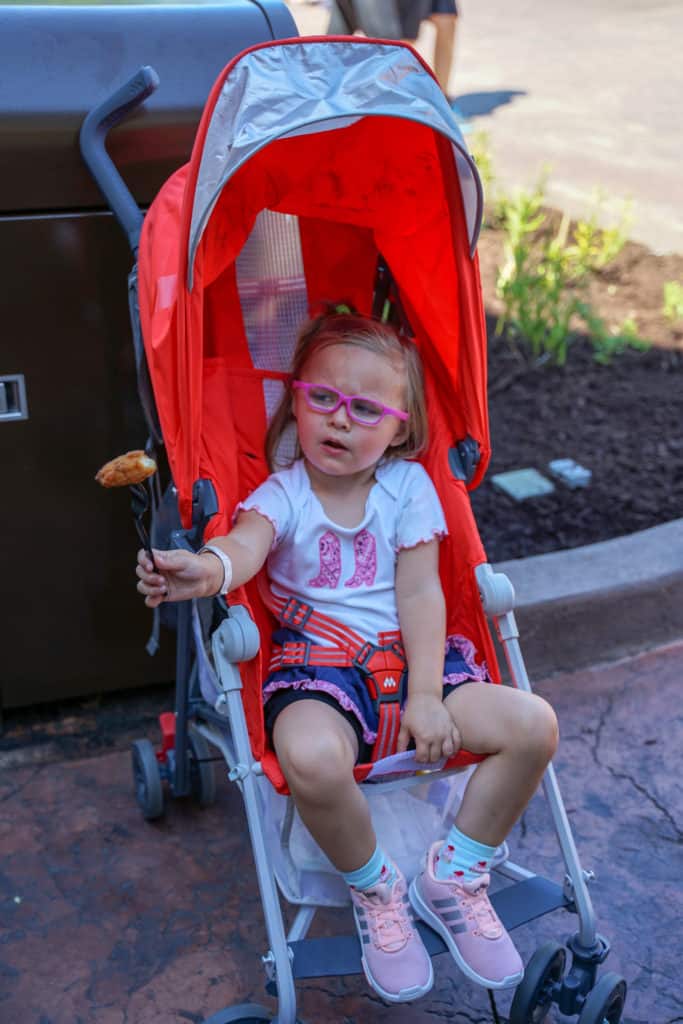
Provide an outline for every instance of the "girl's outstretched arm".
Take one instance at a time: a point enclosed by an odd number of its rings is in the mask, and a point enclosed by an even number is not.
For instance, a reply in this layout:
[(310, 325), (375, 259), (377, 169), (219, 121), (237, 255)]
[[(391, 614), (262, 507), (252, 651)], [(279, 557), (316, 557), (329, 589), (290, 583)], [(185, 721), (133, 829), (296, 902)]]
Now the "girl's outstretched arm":
[[(157, 572), (145, 551), (139, 551), (137, 561), (138, 591), (145, 595), (145, 605), (155, 607), (165, 601), (177, 601), (212, 596), (220, 591), (224, 578), (224, 568), (221, 560), (211, 552), (196, 554), (183, 550), (155, 551), (154, 556)], [(223, 550), (232, 564), (232, 579), (229, 589), (234, 590), (252, 578), (264, 564), (274, 539), (273, 525), (258, 512), (251, 510), (240, 513), (236, 526), (226, 537), (211, 538), (211, 544)]]
[(460, 737), (443, 702), (443, 673), (445, 642), (445, 602), (438, 571), (438, 555), (439, 543), (436, 539), (399, 552), (396, 575), (396, 596), (400, 626), (408, 663), (408, 697), (404, 708), (398, 742), (398, 751), (406, 750), (410, 737), (415, 740), (417, 761), (433, 762), (456, 753), (460, 745)]

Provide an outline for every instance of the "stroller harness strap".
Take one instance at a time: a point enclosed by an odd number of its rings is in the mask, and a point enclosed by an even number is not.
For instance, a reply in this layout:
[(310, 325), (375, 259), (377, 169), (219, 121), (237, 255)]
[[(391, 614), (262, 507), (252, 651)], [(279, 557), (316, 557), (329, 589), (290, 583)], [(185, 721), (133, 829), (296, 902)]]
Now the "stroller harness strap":
[(329, 640), (333, 646), (314, 644), (307, 640), (287, 642), (273, 645), (269, 669), (271, 673), (281, 668), (324, 666), (339, 668), (356, 668), (362, 675), (378, 718), (377, 734), (371, 757), (373, 762), (395, 753), (400, 725), (400, 713), (407, 680), (407, 663), (399, 629), (378, 633), (378, 644), (371, 643), (344, 624), (293, 597), (286, 598), (275, 595), (266, 584), (259, 586), (261, 597), (268, 608), (283, 625), (295, 630), (306, 629), (322, 639)]

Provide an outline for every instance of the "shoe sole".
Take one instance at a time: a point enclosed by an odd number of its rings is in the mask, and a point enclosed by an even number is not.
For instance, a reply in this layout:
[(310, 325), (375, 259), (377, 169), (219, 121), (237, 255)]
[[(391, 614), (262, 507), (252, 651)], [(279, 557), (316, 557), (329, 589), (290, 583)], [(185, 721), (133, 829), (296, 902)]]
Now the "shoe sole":
[(523, 970), (514, 975), (508, 976), (501, 980), (494, 980), (481, 976), (465, 961), (450, 932), (440, 919), (428, 906), (423, 900), (420, 894), (415, 879), (409, 887), (409, 899), (417, 915), (437, 933), (443, 940), (461, 971), (472, 981), (487, 988), (496, 990), (518, 986), (524, 975)]

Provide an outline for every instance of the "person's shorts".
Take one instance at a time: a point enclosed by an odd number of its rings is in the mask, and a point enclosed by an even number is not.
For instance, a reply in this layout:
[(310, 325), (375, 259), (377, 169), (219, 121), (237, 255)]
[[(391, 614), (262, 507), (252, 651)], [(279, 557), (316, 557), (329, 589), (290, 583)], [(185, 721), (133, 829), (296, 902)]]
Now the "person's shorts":
[[(263, 686), (265, 728), (270, 740), (277, 716), (290, 704), (305, 699), (319, 700), (335, 708), (349, 721), (358, 739), (359, 752), (358, 763), (369, 763), (378, 727), (378, 716), (371, 699), (362, 673), (354, 668), (336, 668), (328, 666), (306, 666), (285, 670), (279, 669), (269, 675)], [(486, 666), (476, 662), (474, 645), (466, 637), (455, 635), (447, 638), (444, 662), (443, 697), (447, 697), (458, 686), (471, 681), (490, 682)], [(282, 628), (273, 634), (273, 641), (278, 644), (302, 639), (300, 633)]]
[(402, 30), (403, 39), (415, 40), (419, 33), (421, 23), (435, 14), (451, 14), (458, 15), (455, 0), (397, 0)]
[(359, 29), (369, 37), (398, 40), (403, 37), (402, 19), (398, 7), (397, 0), (334, 0), (327, 29), (327, 35), (343, 35), (352, 34)]
[(341, 35), (352, 34), (359, 29), (369, 37), (389, 39), (402, 39), (415, 40), (418, 36), (421, 22), (434, 14), (457, 14), (455, 0), (334, 0), (327, 29), (328, 35)]
[(457, 5), (455, 0), (432, 0), (431, 9), (431, 14), (450, 14), (457, 15), (458, 13)]

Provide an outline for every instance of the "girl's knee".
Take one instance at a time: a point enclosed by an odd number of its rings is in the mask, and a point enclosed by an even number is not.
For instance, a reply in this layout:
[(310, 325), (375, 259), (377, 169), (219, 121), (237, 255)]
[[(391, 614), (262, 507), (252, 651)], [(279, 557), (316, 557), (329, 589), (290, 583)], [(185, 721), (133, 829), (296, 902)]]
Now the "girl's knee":
[(549, 762), (556, 752), (559, 740), (559, 729), (557, 719), (554, 711), (548, 702), (535, 694), (525, 694), (525, 700), (519, 711), (517, 727), (513, 732), (515, 745), (528, 754), (536, 757), (545, 763)]
[(296, 742), (290, 745), (276, 744), (276, 752), (285, 777), (292, 792), (305, 794), (310, 800), (316, 796), (325, 797), (343, 784), (346, 778), (353, 778), (354, 753), (343, 735), (331, 732), (297, 737)]

